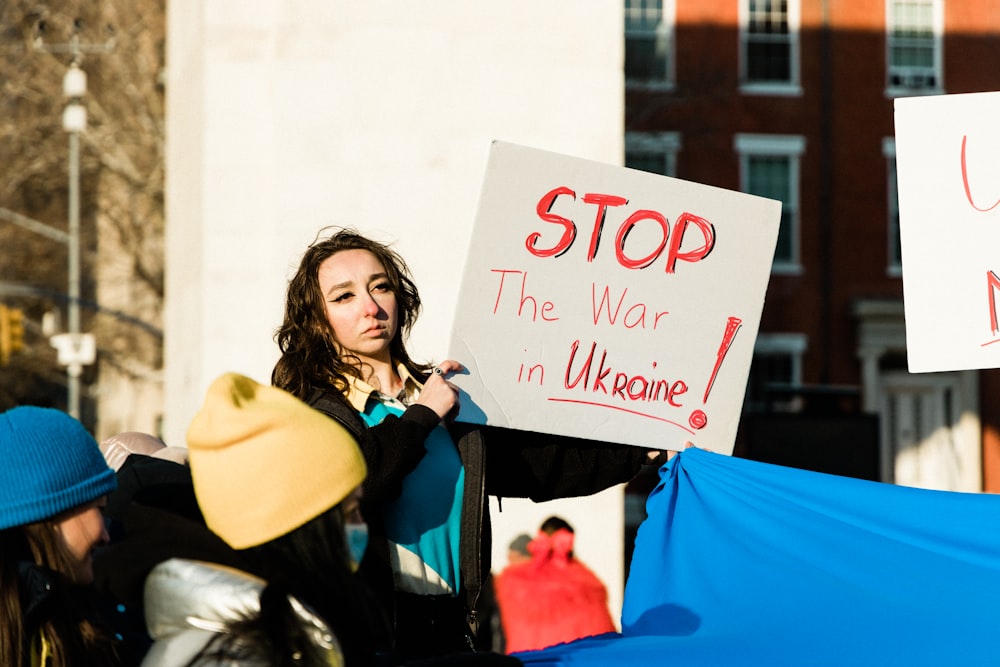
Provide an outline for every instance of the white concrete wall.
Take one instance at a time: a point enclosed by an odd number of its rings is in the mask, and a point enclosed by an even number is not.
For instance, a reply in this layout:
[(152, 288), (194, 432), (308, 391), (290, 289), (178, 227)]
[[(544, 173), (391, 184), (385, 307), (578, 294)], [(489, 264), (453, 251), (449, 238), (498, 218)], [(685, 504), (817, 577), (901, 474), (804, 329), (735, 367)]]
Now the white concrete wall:
[[(498, 139), (617, 164), (623, 155), (623, 34), (621, 0), (512, 0), (492, 4), (453, 0), (366, 0), (172, 0), (168, 4), (166, 407), (165, 437), (172, 444), (179, 444), (209, 382), (230, 369), (267, 383), (278, 352), (272, 334), (280, 322), (284, 290), (302, 252), (324, 225), (348, 225), (395, 245), (411, 265), (426, 307), (410, 341), (416, 358), (437, 359), (444, 354), (490, 141)], [(611, 586), (614, 616), (620, 604), (622, 504), (619, 490), (590, 503), (595, 510), (561, 512), (578, 528), (578, 552)], [(494, 533), (501, 565), (507, 542), (517, 531), (531, 531), (559, 506), (524, 513), (506, 502)]]

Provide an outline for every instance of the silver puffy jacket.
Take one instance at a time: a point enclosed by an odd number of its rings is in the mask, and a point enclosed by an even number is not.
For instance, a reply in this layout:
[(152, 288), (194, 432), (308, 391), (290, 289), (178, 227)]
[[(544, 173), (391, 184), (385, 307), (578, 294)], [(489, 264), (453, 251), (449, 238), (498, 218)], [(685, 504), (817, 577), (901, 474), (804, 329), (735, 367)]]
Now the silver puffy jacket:
[[(181, 559), (171, 559), (156, 566), (147, 578), (144, 592), (146, 624), (154, 643), (142, 663), (142, 667), (180, 667), (188, 664), (216, 636), (227, 631), (229, 623), (254, 617), (260, 610), (260, 595), (265, 586), (264, 581), (242, 571), (211, 563)], [(325, 623), (297, 600), (290, 597), (291, 606), (314, 644), (325, 653), (329, 667), (343, 667), (344, 661), (336, 637)], [(198, 665), (206, 667), (229, 667), (237, 662), (213, 657), (199, 661)], [(242, 660), (237, 664), (248, 667), (265, 667), (266, 662)]]

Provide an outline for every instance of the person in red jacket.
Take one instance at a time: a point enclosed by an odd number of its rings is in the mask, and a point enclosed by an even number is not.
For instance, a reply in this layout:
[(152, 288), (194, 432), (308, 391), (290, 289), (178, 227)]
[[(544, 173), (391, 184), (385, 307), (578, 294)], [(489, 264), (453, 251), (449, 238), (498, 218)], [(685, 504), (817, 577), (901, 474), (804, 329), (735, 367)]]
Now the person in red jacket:
[(532, 556), (529, 561), (510, 565), (496, 577), (495, 588), (508, 654), (539, 649), (585, 637), (616, 631), (608, 606), (607, 588), (595, 574), (574, 556), (574, 531), (571, 525), (560, 517), (552, 516), (543, 523), (537, 535), (527, 546)]

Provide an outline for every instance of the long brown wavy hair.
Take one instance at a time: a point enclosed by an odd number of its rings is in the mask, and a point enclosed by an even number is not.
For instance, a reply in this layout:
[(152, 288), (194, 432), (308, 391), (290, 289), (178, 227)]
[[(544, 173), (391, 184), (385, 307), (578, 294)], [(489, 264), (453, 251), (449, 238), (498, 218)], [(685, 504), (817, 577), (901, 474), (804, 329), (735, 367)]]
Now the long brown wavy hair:
[(363, 379), (363, 364), (358, 357), (345, 351), (337, 340), (327, 318), (324, 299), (319, 285), (318, 272), (321, 264), (336, 253), (348, 250), (365, 250), (371, 252), (383, 266), (397, 303), (398, 313), (398, 329), (389, 346), (392, 359), (403, 364), (417, 377), (425, 377), (432, 366), (414, 362), (406, 351), (405, 342), (421, 308), (419, 293), (403, 258), (389, 246), (370, 239), (349, 228), (340, 228), (327, 238), (315, 241), (307, 248), (287, 289), (283, 322), (274, 336), (282, 355), (272, 371), (271, 383), (306, 401), (315, 390), (333, 391), (342, 396), (348, 392), (349, 377)]

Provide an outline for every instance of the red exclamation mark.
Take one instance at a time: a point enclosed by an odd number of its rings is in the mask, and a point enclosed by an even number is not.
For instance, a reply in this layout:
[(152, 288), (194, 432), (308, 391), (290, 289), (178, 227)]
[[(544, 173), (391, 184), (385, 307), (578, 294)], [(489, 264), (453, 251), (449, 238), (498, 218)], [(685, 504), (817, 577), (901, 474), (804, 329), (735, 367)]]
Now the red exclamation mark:
[[(742, 319), (730, 316), (728, 319), (725, 331), (717, 353), (717, 358), (703, 397), (703, 404), (707, 402), (710, 393), (722, 364), (742, 323)], [(700, 429), (707, 425), (707, 415), (701, 410), (694, 410), (689, 418), (689, 424), (696, 429)]]

